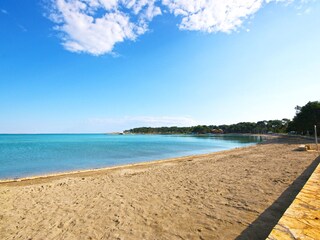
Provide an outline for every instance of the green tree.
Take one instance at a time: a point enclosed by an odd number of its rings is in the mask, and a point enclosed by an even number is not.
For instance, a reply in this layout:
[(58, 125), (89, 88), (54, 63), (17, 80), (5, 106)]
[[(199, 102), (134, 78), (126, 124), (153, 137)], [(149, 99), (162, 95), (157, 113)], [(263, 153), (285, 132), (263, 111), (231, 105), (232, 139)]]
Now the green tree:
[(211, 131), (211, 130), (208, 126), (204, 125), (200, 125), (193, 127), (192, 133), (199, 134), (203, 134), (210, 133)]
[(319, 136), (320, 128), (320, 103), (319, 101), (315, 101), (313, 102), (308, 102), (305, 106), (301, 107), (298, 106), (294, 109), (296, 109), (296, 114), (292, 121), (292, 122), (289, 123), (288, 128), (289, 131), (297, 131), (298, 133), (305, 134), (314, 134), (314, 125), (316, 125), (318, 130), (318, 134)]

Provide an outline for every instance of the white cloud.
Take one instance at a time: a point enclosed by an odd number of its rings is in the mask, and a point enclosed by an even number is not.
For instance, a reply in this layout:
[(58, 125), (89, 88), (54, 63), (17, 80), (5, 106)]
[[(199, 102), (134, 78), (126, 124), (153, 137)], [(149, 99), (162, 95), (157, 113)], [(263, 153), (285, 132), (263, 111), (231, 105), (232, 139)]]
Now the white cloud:
[(176, 15), (182, 15), (182, 20), (179, 26), (180, 29), (193, 30), (198, 30), (208, 32), (229, 32), (234, 30), (242, 24), (243, 19), (255, 13), (259, 9), (261, 8), (263, 1), (261, 0), (245, 0), (247, 1), (239, 0), (163, 0), (163, 3)]
[(181, 17), (181, 21), (178, 26), (182, 30), (201, 31), (211, 33), (220, 32), (229, 33), (238, 29), (243, 23), (247, 19), (251, 17), (266, 4), (275, 3), (281, 3), (286, 6), (295, 3), (299, 4), (300, 6), (304, 6), (311, 2), (318, 1), (316, 0), (162, 0), (162, 4), (167, 7), (172, 14)]
[[(246, 19), (252, 16), (265, 5), (274, 2), (280, 2), (286, 4), (291, 4), (294, 0), (51, 0), (53, 9), (50, 15), (50, 19), (56, 23), (55, 29), (62, 33), (62, 44), (68, 50), (74, 52), (83, 52), (95, 55), (99, 55), (111, 53), (116, 43), (122, 42), (126, 40), (134, 40), (140, 35), (144, 34), (148, 29), (149, 22), (156, 16), (160, 15), (167, 10), (182, 20), (178, 25), (181, 30), (199, 31), (211, 33), (218, 32), (222, 32), (229, 33), (238, 29)], [(305, 4), (313, 0), (295, 0), (300, 4)]]
[[(147, 23), (154, 17), (161, 14), (160, 8), (156, 7), (153, 0), (129, 1), (107, 0), (53, 0), (53, 9), (49, 17), (52, 21), (56, 23), (55, 29), (62, 33), (63, 46), (68, 50), (74, 52), (85, 52), (94, 55), (100, 55), (111, 52), (115, 44), (127, 40), (135, 40), (137, 36), (147, 31)], [(120, 10), (123, 7), (132, 12), (133, 16), (139, 14), (135, 23), (131, 21), (130, 14)]]

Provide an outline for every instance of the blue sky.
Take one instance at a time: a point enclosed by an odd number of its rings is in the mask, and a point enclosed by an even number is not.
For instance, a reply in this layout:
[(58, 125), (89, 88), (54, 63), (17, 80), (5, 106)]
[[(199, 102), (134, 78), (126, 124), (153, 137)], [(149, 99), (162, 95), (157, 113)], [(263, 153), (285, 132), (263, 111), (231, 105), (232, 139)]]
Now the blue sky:
[(0, 133), (108, 132), (143, 126), (158, 126), (236, 123), (242, 121), (252, 121), (288, 118), (294, 117), (294, 106), (305, 104), (309, 101), (320, 100), (320, 1), (272, 1), (250, 0), (248, 6), (241, 1), (218, 1), (148, 0), (142, 6), (141, 1), (89, 0), (61, 0), (47, 1), (1, 0), (0, 8)]

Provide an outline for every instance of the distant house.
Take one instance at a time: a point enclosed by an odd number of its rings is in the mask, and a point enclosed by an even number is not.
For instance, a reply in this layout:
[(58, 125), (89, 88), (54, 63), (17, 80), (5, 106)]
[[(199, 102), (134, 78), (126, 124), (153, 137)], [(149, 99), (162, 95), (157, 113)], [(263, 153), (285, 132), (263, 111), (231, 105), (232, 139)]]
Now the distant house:
[(221, 129), (212, 129), (211, 132), (213, 134), (222, 134), (225, 132)]

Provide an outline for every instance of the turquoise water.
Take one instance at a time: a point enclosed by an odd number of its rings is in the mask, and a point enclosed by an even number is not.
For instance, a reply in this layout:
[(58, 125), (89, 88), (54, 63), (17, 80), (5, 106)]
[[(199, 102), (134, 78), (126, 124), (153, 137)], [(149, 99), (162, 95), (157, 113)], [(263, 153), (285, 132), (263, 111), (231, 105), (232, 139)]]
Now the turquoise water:
[(199, 137), (193, 136), (161, 135), (117, 135), (95, 134), (63, 134), (15, 135), (0, 134), (0, 179), (10, 179), (52, 173), (89, 169), (155, 160), (174, 157), (206, 153), (230, 149), (232, 148), (251, 145), (261, 141), (260, 137), (236, 136), (203, 136)]

